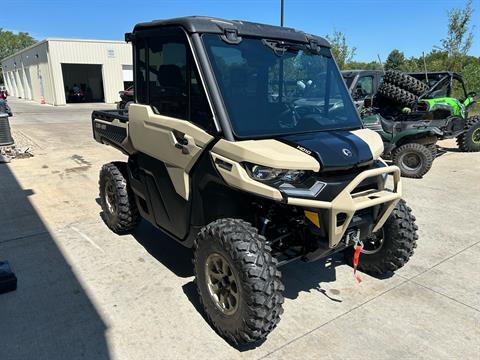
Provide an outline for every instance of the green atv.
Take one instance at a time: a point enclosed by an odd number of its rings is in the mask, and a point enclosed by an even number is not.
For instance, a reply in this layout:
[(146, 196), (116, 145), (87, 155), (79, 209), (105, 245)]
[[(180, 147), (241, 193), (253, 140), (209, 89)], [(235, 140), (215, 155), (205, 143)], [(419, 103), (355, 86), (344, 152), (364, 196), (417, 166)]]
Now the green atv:
[[(479, 116), (468, 118), (468, 111), (475, 102), (476, 92), (467, 93), (462, 77), (456, 73), (444, 72), (407, 74), (392, 70), (386, 72), (365, 70), (342, 71), (345, 82), (357, 106), (365, 126), (378, 132), (384, 141), (384, 158), (392, 160), (401, 170), (404, 177), (420, 178), (429, 171), (437, 154), (436, 141), (455, 137), (460, 149), (467, 152), (480, 151), (480, 121)], [(462, 99), (456, 98), (452, 95), (459, 95)]]
[(399, 121), (420, 120), (443, 120), (436, 124), (441, 132), (438, 136), (438, 140), (456, 137), (459, 148), (466, 152), (480, 152), (480, 116), (469, 117), (468, 112), (476, 101), (477, 94), (473, 92), (467, 92), (463, 79), (459, 74), (451, 72), (414, 73), (408, 74), (397, 71), (386, 71), (383, 83), (379, 86), (376, 97), (376, 106), (381, 109), (380, 114), (387, 118), (395, 118)]
[(441, 120), (411, 120), (397, 121), (392, 118), (387, 119), (376, 113), (373, 112), (369, 114), (364, 114), (362, 118), (364, 125), (367, 129), (376, 131), (381, 137), (384, 143), (384, 151), (382, 156), (386, 159), (389, 159), (400, 168), (402, 176), (413, 178), (421, 178), (429, 171), (437, 154), (436, 141), (444, 135), (441, 129), (445, 122)]

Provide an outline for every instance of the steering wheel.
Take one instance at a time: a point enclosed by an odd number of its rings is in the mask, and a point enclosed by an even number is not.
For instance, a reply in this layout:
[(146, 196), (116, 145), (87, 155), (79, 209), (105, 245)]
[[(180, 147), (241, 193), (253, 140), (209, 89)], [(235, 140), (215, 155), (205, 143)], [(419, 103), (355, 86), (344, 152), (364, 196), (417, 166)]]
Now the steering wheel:
[(286, 107), (286, 109), (279, 114), (279, 123), (280, 127), (285, 128), (290, 128), (296, 126), (298, 122), (297, 119), (297, 115), (296, 111), (295, 106), (289, 103), (283, 103)]

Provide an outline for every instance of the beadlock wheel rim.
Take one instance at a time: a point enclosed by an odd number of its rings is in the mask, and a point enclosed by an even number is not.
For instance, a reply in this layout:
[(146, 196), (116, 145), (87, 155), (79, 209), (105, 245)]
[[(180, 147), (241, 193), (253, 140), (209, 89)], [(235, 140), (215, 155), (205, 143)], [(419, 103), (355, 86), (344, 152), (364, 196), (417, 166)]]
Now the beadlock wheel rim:
[(110, 214), (114, 214), (116, 210), (115, 201), (115, 194), (113, 186), (111, 182), (112, 181), (107, 181), (106, 185), (105, 186), (105, 196), (104, 196), (107, 209)]
[(225, 315), (232, 315), (237, 311), (239, 303), (239, 282), (236, 275), (232, 270), (233, 268), (229, 262), (222, 254), (215, 253), (208, 256), (205, 266), (205, 276), (210, 297), (217, 308)]
[(384, 236), (383, 227), (382, 229), (372, 235), (364, 241), (364, 245), (362, 249), (361, 253), (368, 255), (374, 254), (380, 251), (382, 248), (384, 244)]

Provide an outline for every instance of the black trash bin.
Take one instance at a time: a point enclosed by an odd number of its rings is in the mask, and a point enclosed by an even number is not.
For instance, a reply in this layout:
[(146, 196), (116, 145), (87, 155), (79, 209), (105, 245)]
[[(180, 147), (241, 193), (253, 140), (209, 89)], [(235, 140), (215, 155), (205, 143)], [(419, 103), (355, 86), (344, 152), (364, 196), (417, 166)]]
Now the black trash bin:
[(13, 145), (14, 141), (12, 137), (11, 132), (9, 121), (9, 117), (7, 113), (1, 113), (0, 111), (0, 146), (6, 146)]

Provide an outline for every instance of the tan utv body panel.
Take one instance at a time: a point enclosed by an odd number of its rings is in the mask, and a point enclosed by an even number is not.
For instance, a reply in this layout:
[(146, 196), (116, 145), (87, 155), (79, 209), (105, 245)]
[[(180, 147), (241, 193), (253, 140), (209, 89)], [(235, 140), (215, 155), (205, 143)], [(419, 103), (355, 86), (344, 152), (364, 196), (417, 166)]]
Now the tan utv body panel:
[[(125, 150), (127, 154), (131, 154), (135, 152), (135, 151), (130, 139), (129, 132), (128, 123), (126, 122), (122, 122), (118, 119), (113, 119), (113, 121), (107, 121), (100, 119), (95, 119), (95, 127), (100, 128), (107, 128), (107, 126), (113, 126), (123, 128), (126, 130), (126, 135), (125, 139), (121, 144), (122, 146)], [(100, 138), (100, 137), (96, 131), (94, 131), (94, 135), (96, 140), (103, 143)]]
[[(399, 168), (395, 166), (384, 167), (366, 170), (355, 177), (331, 202), (291, 197), (286, 198), (287, 204), (298, 206), (307, 209), (323, 209), (328, 211), (328, 225), (329, 247), (334, 248), (339, 244), (352, 220), (355, 212), (367, 208), (380, 205), (381, 208), (373, 230), (375, 232), (382, 227), (402, 195), (402, 191)], [(260, 162), (248, 151), (244, 151), (250, 156), (246, 160), (232, 154), (228, 157), (215, 152), (217, 145), (215, 145), (210, 153), (217, 169), (227, 184), (238, 189), (277, 201), (284, 201), (283, 197), (279, 190), (251, 178), (240, 162), (247, 161), (257, 164)], [(353, 192), (366, 178), (382, 175), (393, 175), (394, 185), (394, 190), (369, 190), (361, 192)], [(337, 226), (337, 214), (346, 213), (346, 219), (341, 226)], [(215, 162), (218, 159), (233, 166), (229, 171)], [(265, 162), (260, 165), (275, 167), (270, 162)], [(281, 163), (280, 168), (288, 168), (285, 163)], [(295, 169), (303, 169), (299, 164)], [(232, 157), (240, 160), (235, 162)], [(221, 148), (225, 149), (224, 143)]]
[[(402, 195), (402, 189), (400, 175), (400, 169), (395, 166), (389, 166), (387, 167), (377, 168), (364, 171), (355, 177), (344, 190), (337, 195), (331, 202), (320, 201), (308, 199), (289, 197), (286, 203), (311, 209), (325, 209), (329, 211), (328, 222), (329, 245), (332, 249), (337, 246), (343, 237), (356, 211), (375, 206), (383, 205), (372, 232), (378, 231), (384, 224)], [(354, 190), (361, 182), (367, 178), (377, 176), (383, 174), (388, 174), (393, 175), (394, 187), (392, 191), (388, 190), (369, 190), (355, 193)], [(341, 213), (346, 213), (346, 219), (342, 225), (337, 226), (337, 215)]]
[[(279, 190), (255, 180), (250, 177), (243, 166), (239, 163), (216, 153), (212, 151), (210, 152), (217, 169), (226, 183), (235, 188), (251, 193), (272, 199), (278, 201), (282, 201), (282, 196)], [(228, 170), (223, 168), (216, 163), (217, 159), (221, 160), (232, 165), (232, 169)]]
[(384, 150), (384, 145), (380, 135), (374, 131), (367, 129), (360, 129), (358, 130), (350, 131), (350, 132), (364, 141), (369, 147), (372, 154), (373, 160), (379, 159)]
[(251, 140), (230, 142), (221, 138), (214, 146), (212, 150), (215, 153), (237, 162), (246, 162), (279, 169), (306, 170), (310, 170), (318, 172), (320, 169), (320, 164), (315, 158), (293, 147), (273, 139), (261, 140)]
[[(190, 192), (189, 178), (188, 174), (191, 169), (207, 144), (213, 140), (213, 137), (203, 130), (190, 122), (161, 115), (155, 114), (149, 105), (132, 104), (129, 108), (129, 120), (128, 124), (129, 134), (133, 147), (138, 151), (146, 154), (165, 163), (169, 175), (177, 193), (185, 199), (188, 200)], [(188, 141), (188, 144), (182, 146), (187, 150), (183, 151), (175, 146), (178, 142), (174, 134), (174, 130), (184, 135), (184, 139)]]

